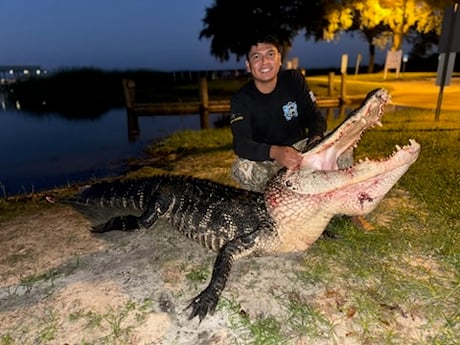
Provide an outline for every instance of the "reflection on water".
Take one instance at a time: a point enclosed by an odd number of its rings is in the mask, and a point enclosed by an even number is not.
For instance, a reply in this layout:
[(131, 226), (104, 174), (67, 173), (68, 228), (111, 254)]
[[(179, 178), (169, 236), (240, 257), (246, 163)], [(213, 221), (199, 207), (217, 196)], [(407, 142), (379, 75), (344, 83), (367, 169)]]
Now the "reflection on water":
[[(113, 109), (96, 118), (76, 119), (50, 113), (34, 114), (18, 110), (11, 105), (0, 110), (0, 120), (2, 132), (0, 136), (0, 155), (4, 158), (0, 160), (0, 197), (36, 192), (102, 177), (119, 174), (127, 169), (126, 160), (130, 158), (141, 158), (146, 146), (179, 130), (200, 128), (200, 119), (198, 114), (157, 116), (140, 116), (137, 120), (138, 132), (133, 136), (129, 131), (130, 125), (125, 109)], [(328, 119), (328, 123), (333, 126), (349, 109), (323, 109)], [(210, 114), (209, 123), (212, 127), (222, 119), (221, 114)]]
[[(126, 159), (142, 157), (144, 148), (149, 144), (167, 136), (178, 130), (200, 128), (199, 115), (165, 116), (147, 116), (139, 118), (139, 132), (135, 142), (129, 140), (127, 124), (127, 115), (125, 109), (113, 109), (95, 119), (69, 119), (56, 114), (33, 114), (9, 108), (0, 110), (1, 133), (0, 138), (0, 155), (4, 158), (0, 160), (0, 197), (27, 193), (40, 191), (65, 185), (119, 173), (126, 170)], [(218, 113), (210, 117), (210, 125), (219, 118)]]

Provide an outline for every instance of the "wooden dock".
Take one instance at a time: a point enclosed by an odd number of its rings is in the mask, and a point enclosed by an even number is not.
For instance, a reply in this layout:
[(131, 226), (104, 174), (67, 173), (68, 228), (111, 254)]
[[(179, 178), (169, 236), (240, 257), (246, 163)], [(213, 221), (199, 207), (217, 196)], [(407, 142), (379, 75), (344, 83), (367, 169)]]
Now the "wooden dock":
[[(202, 78), (199, 85), (200, 97), (200, 101), (182, 102), (156, 103), (150, 103), (136, 102), (136, 86), (134, 80), (123, 79), (123, 87), (128, 118), (128, 126), (129, 136), (134, 139), (139, 132), (138, 118), (140, 116), (195, 114), (200, 115), (200, 127), (203, 129), (209, 128), (209, 114), (219, 113), (224, 114), (230, 112), (230, 100), (209, 100), (207, 82), (207, 78)], [(329, 109), (342, 107), (347, 104), (361, 101), (363, 97), (344, 97), (345, 93), (341, 91), (341, 96), (317, 97), (317, 103), (319, 108), (329, 108)]]
[[(224, 113), (230, 111), (230, 100), (209, 100), (207, 93), (207, 88), (203, 89), (204, 80), (201, 81), (200, 87), (201, 101), (184, 102), (146, 103), (136, 102), (136, 87), (134, 81), (130, 80), (123, 80), (123, 86), (126, 106), (127, 110), (139, 115), (143, 115), (194, 114), (198, 114), (204, 110), (206, 110), (210, 113)], [(339, 96), (332, 96), (330, 97), (318, 97), (317, 101), (319, 108), (338, 107), (343, 103)]]

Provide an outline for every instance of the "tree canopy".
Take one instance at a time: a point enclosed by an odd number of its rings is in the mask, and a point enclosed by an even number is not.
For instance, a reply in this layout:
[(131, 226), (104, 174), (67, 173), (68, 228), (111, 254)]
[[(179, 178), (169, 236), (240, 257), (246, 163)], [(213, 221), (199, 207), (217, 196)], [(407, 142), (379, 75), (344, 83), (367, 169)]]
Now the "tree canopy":
[(404, 39), (409, 33), (412, 30), (422, 34), (426, 34), (431, 31), (435, 31), (439, 36), (444, 9), (451, 1), (440, 0), (435, 5), (433, 1), (411, 0), (349, 0), (336, 2), (327, 12), (326, 16), (328, 24), (324, 29), (324, 38), (329, 41), (342, 31), (350, 30), (371, 30), (380, 26), (381, 30), (379, 30), (374, 38), (374, 43), (380, 46), (384, 46), (391, 41), (391, 50), (400, 50)]
[[(375, 53), (375, 46), (382, 48), (391, 43), (391, 51), (400, 49), (404, 40), (412, 33), (425, 37), (439, 36), (445, 7), (458, 0), (313, 0), (309, 1), (295, 0), (275, 0), (271, 1), (259, 0), (215, 0), (212, 6), (207, 8), (199, 38), (211, 39), (211, 54), (222, 61), (227, 61), (233, 53), (238, 60), (245, 55), (249, 40), (263, 32), (270, 33), (276, 36), (283, 46), (284, 56), (291, 46), (293, 39), (302, 31), (307, 39), (323, 40), (328, 41), (339, 39), (341, 32), (357, 32), (368, 42), (371, 61), (368, 66), (373, 65), (373, 57)], [(412, 38), (418, 45), (418, 50), (423, 45), (423, 41)]]
[(205, 38), (211, 39), (211, 54), (216, 57), (221, 61), (227, 61), (231, 54), (235, 54), (238, 60), (245, 55), (248, 44), (252, 38), (262, 35), (263, 33), (275, 35), (283, 47), (288, 50), (291, 45), (293, 39), (297, 34), (300, 28), (295, 23), (297, 14), (296, 13), (300, 0), (278, 0), (274, 1), (256, 0), (251, 1), (243, 0), (215, 0), (211, 7), (206, 8), (206, 13), (203, 20), (204, 27), (199, 36), (200, 39)]

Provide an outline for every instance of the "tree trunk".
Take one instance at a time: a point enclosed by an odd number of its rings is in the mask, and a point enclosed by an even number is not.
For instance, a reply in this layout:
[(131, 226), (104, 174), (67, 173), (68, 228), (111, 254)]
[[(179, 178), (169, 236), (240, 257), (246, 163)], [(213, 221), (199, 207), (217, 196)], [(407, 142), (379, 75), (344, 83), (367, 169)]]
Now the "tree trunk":
[(393, 35), (393, 43), (391, 49), (391, 51), (397, 51), (401, 49), (402, 45), (403, 34), (399, 32), (394, 32)]
[(369, 59), (368, 68), (367, 72), (369, 73), (373, 73), (374, 72), (375, 54), (375, 45), (371, 43), (369, 43)]

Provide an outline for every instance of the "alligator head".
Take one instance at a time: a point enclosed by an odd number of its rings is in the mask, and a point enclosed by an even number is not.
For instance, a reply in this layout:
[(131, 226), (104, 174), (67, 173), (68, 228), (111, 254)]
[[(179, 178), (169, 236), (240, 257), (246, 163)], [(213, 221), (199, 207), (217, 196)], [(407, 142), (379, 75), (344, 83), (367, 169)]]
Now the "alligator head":
[(309, 151), (303, 153), (303, 161), (301, 169), (295, 171), (283, 170), (267, 183), (265, 192), (267, 208), (278, 225), (279, 235), (281, 239), (280, 252), (305, 250), (321, 235), (331, 218), (336, 215), (364, 215), (373, 211), (386, 194), (416, 160), (420, 151), (420, 145), (413, 140), (409, 140), (409, 145), (401, 147), (396, 146), (396, 150), (386, 159), (375, 161), (366, 159), (346, 168), (339, 168), (337, 163), (340, 156), (347, 150), (357, 145), (364, 131), (377, 125), (382, 126), (380, 120), (384, 112), (384, 108), (390, 97), (385, 89), (378, 89), (369, 93), (359, 108), (349, 114), (344, 121), (315, 147)]

